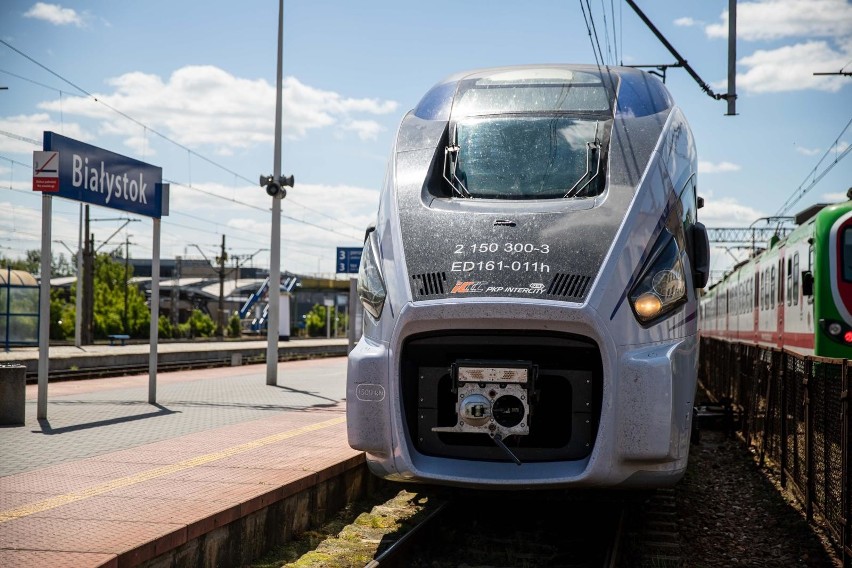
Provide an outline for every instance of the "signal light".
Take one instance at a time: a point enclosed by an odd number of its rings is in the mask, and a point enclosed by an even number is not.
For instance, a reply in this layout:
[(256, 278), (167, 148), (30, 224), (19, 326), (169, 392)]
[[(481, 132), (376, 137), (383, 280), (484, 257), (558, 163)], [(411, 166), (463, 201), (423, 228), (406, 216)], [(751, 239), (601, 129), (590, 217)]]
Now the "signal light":
[(844, 334), (844, 341), (847, 343), (852, 343), (852, 330), (848, 331)]

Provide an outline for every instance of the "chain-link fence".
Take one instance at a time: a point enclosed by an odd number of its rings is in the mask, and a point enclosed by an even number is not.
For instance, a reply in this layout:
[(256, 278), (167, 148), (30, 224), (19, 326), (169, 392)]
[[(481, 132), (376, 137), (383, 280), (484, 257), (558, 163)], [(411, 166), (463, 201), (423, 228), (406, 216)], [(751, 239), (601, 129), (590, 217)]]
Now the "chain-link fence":
[(852, 414), (849, 409), (852, 374), (848, 360), (799, 355), (788, 351), (708, 338), (702, 338), (699, 380), (707, 391), (720, 402), (730, 403), (740, 416), (739, 426), (744, 438), (757, 451), (762, 464), (768, 460), (779, 469), (782, 486), (790, 490), (804, 505), (808, 519), (812, 520), (815, 513), (821, 516), (842, 557), (844, 568), (852, 568), (852, 471), (849, 466), (852, 449)]

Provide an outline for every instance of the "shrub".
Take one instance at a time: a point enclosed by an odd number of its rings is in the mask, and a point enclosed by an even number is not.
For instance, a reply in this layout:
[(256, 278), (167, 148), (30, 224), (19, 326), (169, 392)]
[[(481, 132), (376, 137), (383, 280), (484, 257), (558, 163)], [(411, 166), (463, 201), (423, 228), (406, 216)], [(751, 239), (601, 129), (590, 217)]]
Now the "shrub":
[(229, 319), (228, 324), (228, 335), (231, 337), (240, 337), (241, 333), (241, 319), (236, 311)]

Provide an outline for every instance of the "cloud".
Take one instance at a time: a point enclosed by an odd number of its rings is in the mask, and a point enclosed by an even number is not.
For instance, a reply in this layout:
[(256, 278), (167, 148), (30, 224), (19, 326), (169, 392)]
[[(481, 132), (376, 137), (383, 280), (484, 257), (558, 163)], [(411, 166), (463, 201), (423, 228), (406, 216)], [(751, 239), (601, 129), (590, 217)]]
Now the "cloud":
[(32, 155), (32, 151), (42, 149), (43, 131), (53, 131), (80, 140), (84, 140), (88, 137), (78, 123), (59, 123), (52, 120), (48, 113), (37, 113), (36, 114), (7, 117), (0, 117), (0, 131), (8, 132), (23, 138), (27, 138), (38, 142), (36, 144), (7, 136), (0, 135), (0, 152)]
[(737, 75), (738, 88), (751, 93), (763, 93), (793, 91), (811, 89), (833, 92), (837, 92), (848, 82), (848, 78), (840, 76), (813, 76), (814, 71), (822, 71), (838, 70), (852, 58), (852, 43), (847, 44), (843, 52), (835, 51), (824, 41), (809, 41), (809, 42), (786, 46), (771, 50), (758, 50), (737, 62), (747, 70)]
[(703, 25), (703, 23), (690, 17), (682, 17), (677, 19), (673, 22), (675, 26), (684, 27), (691, 27), (699, 25)]
[(74, 25), (81, 28), (84, 24), (83, 18), (74, 10), (69, 8), (64, 8), (57, 4), (50, 4), (42, 2), (38, 2), (22, 15), (25, 17), (42, 20), (58, 26), (67, 25)]
[[(112, 92), (94, 93), (93, 97), (105, 104), (98, 104), (90, 98), (65, 98), (41, 104), (42, 109), (91, 118), (99, 121), (100, 133), (124, 136), (126, 145), (138, 151), (146, 147), (145, 134), (138, 124), (119, 115), (108, 107), (114, 108), (182, 144), (192, 147), (208, 145), (221, 155), (260, 144), (271, 144), (274, 138), (275, 86), (262, 79), (248, 79), (234, 76), (216, 66), (182, 66), (165, 79), (157, 75), (138, 72), (128, 73), (109, 80)], [(363, 140), (374, 138), (382, 128), (376, 121), (367, 119), (363, 115), (384, 115), (395, 112), (397, 105), (396, 101), (365, 98), (349, 98), (335, 92), (313, 88), (292, 77), (286, 77), (283, 83), (283, 115), (284, 135), (294, 139), (302, 138), (313, 129), (332, 128), (353, 132)]]
[[(322, 272), (333, 272), (336, 246), (360, 246), (366, 225), (374, 221), (380, 193), (375, 189), (344, 185), (300, 184), (288, 191), (288, 196), (282, 203), (282, 269), (306, 273)], [(227, 247), (241, 247), (249, 252), (269, 246), (271, 220), (270, 199), (261, 187), (246, 185), (232, 186), (211, 182), (195, 184), (203, 193), (172, 183), (170, 205), (173, 215), (164, 220), (162, 237), (164, 258), (183, 253), (186, 243), (197, 243), (206, 251), (213, 250), (220, 237), (209, 234), (211, 230), (228, 235)], [(268, 259), (268, 253), (261, 253), (254, 259), (257, 266), (264, 266)], [(221, 220), (222, 224), (217, 228), (195, 218)], [(134, 233), (144, 234), (141, 222), (134, 229)], [(137, 242), (147, 242), (148, 236), (140, 236)], [(180, 215), (190, 210), (192, 217)], [(191, 227), (199, 227), (203, 231), (194, 231)], [(223, 198), (211, 198), (210, 193)]]
[(724, 161), (718, 163), (714, 163), (707, 161), (698, 161), (698, 167), (699, 173), (709, 174), (720, 173), (727, 173), (741, 170), (741, 167), (737, 164)]
[(821, 195), (820, 202), (825, 203), (837, 203), (846, 201), (850, 199), (846, 192), (836, 192), (834, 193), (826, 193)]
[(742, 227), (747, 226), (752, 223), (755, 219), (765, 216), (765, 213), (737, 202), (733, 197), (717, 198), (710, 197), (705, 197), (705, 206), (700, 210), (699, 215), (700, 221), (708, 227)]
[[(793, 37), (848, 37), (852, 28), (852, 5), (846, 0), (764, 0), (751, 2), (740, 2), (737, 7), (737, 37), (741, 40), (770, 40)], [(709, 38), (728, 38), (728, 10), (721, 13), (721, 23), (707, 25), (704, 30)]]
[(813, 149), (797, 146), (795, 149), (797, 153), (807, 156), (814, 156), (822, 152), (822, 150), (818, 148), (813, 148)]

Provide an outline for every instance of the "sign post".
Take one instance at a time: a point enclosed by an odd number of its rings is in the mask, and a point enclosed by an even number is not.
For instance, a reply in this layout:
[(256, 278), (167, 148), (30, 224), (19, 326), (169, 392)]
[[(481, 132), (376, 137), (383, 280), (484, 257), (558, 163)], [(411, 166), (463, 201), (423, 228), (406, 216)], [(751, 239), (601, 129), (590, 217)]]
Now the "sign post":
[(42, 203), (41, 288), (40, 298), (38, 396), (37, 414), (39, 419), (47, 419), (47, 397), (49, 354), (50, 284), (52, 195), (85, 203), (103, 206), (139, 215), (152, 217), (154, 221), (153, 234), (149, 379), (149, 403), (155, 404), (156, 385), (159, 296), (160, 217), (168, 214), (168, 184), (163, 184), (161, 168), (50, 132), (44, 132), (43, 151), (35, 151), (33, 157), (33, 190), (43, 192)]
[(363, 249), (362, 247), (337, 247), (336, 258), (336, 273), (340, 274), (347, 273), (351, 274), (353, 273), (357, 274), (359, 270), (360, 261)]

